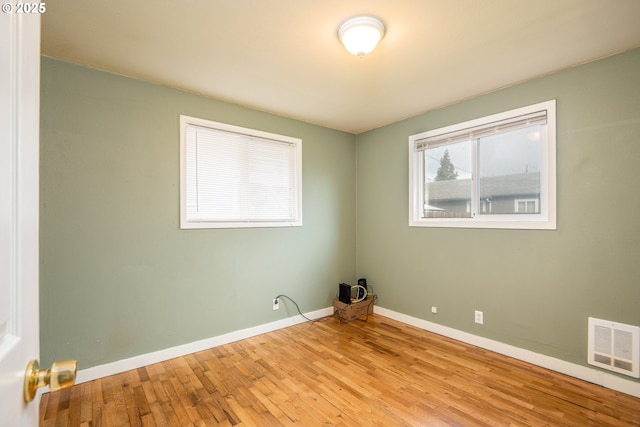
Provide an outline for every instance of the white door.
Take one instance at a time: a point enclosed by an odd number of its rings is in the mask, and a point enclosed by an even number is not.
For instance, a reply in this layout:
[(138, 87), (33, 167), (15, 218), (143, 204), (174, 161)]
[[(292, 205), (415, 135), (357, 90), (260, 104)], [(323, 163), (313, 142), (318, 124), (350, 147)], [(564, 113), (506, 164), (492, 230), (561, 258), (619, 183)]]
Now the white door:
[(39, 359), (38, 280), (39, 128), (40, 18), (39, 14), (21, 14), (16, 10), (17, 1), (2, 0), (0, 15), (0, 422), (3, 426), (34, 427), (38, 425), (38, 399), (26, 404), (23, 397), (23, 385), (25, 369), (30, 359)]

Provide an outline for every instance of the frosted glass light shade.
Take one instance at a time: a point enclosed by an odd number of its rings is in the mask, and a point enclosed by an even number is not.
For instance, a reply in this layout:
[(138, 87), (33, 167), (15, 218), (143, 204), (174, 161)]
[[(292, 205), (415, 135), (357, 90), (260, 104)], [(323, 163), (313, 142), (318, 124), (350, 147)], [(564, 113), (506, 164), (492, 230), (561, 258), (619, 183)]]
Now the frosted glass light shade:
[(377, 45), (384, 34), (384, 26), (381, 21), (376, 18), (368, 16), (358, 16), (345, 21), (340, 27), (338, 33), (339, 38), (347, 50), (354, 55), (359, 56), (363, 56), (371, 52)]

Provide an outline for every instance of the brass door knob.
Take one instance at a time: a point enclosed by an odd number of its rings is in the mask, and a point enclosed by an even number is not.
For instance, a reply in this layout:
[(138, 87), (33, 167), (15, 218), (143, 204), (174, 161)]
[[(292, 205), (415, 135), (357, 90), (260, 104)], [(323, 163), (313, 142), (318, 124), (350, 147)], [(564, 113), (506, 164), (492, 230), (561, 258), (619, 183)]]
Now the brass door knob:
[(49, 385), (51, 392), (70, 387), (75, 383), (77, 368), (77, 360), (62, 360), (53, 362), (51, 369), (39, 370), (39, 364), (37, 360), (31, 360), (27, 366), (25, 373), (24, 388), (24, 401), (29, 402), (34, 399), (37, 389)]

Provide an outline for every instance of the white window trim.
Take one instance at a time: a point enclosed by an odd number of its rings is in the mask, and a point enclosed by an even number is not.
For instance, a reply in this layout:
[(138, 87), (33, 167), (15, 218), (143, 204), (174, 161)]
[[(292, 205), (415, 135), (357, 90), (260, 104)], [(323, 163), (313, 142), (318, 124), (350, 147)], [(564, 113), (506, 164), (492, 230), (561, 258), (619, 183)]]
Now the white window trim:
[[(302, 226), (302, 143), (301, 139), (241, 127), (188, 116), (180, 115), (180, 229), (231, 228), (282, 227)], [(295, 169), (297, 202), (295, 220), (282, 221), (189, 221), (187, 214), (187, 181), (186, 176), (187, 172), (186, 161), (186, 132), (189, 125), (197, 126), (255, 137), (289, 143), (295, 146)]]
[[(556, 230), (556, 104), (554, 100), (528, 106), (445, 127), (409, 136), (409, 226), (426, 227), (480, 228), (515, 229), (537, 229)], [(424, 177), (423, 156), (416, 149), (418, 141), (441, 134), (451, 133), (515, 117), (533, 113), (542, 110), (547, 110), (547, 138), (541, 147), (541, 158), (547, 160), (542, 162), (541, 169), (541, 195), (540, 206), (542, 210), (540, 214), (488, 215), (477, 215), (471, 218), (422, 218), (420, 207), (425, 204), (423, 188)]]

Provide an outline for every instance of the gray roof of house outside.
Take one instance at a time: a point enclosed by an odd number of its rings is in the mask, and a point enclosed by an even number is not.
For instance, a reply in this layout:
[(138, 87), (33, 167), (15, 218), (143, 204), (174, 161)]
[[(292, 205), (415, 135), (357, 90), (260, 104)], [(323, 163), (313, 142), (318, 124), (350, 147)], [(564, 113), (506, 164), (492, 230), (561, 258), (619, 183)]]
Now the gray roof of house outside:
[[(519, 174), (485, 177), (481, 179), (480, 196), (483, 199), (525, 196), (533, 196), (538, 197), (540, 193), (540, 173), (526, 173), (524, 174)], [(462, 200), (469, 199), (471, 192), (471, 179), (459, 179), (461, 180), (437, 181), (428, 183), (428, 187), (429, 201)]]

